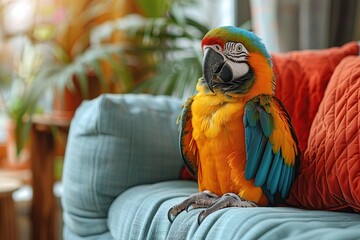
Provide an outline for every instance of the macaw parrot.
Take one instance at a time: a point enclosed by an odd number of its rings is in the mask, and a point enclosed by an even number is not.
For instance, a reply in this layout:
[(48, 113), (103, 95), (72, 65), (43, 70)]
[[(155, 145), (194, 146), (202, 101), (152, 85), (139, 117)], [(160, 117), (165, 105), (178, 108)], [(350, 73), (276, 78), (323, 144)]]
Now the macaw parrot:
[(300, 152), (296, 135), (289, 115), (281, 101), (274, 96), (275, 86), (275, 78), (272, 67), (271, 57), (261, 40), (253, 33), (236, 27), (228, 26), (209, 31), (202, 40), (203, 60), (202, 66), (203, 76), (199, 80), (196, 87), (198, 93), (187, 100), (184, 104), (179, 120), (180, 138), (179, 138), (181, 153), (185, 163), (190, 172), (197, 177), (199, 192), (191, 196), (183, 202), (171, 208), (168, 213), (168, 217), (171, 223), (178, 214), (185, 210), (197, 208), (206, 208), (199, 214), (198, 221), (199, 225), (210, 213), (226, 207), (245, 207), (268, 206), (279, 200), (287, 198), (292, 184), (296, 176), (299, 165)]

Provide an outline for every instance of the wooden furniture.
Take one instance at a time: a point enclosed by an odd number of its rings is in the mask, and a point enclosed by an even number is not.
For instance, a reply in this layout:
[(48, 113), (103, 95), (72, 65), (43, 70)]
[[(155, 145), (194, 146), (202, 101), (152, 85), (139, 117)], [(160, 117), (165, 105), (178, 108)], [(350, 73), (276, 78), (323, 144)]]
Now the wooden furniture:
[[(55, 212), (56, 208), (55, 203), (55, 198), (53, 194), (54, 176), (54, 159), (56, 154), (56, 139), (62, 139), (66, 140), (71, 120), (59, 118), (49, 115), (34, 115), (32, 119), (33, 124), (31, 131), (31, 165), (33, 181), (32, 221), (32, 240), (50, 240), (55, 239)], [(56, 138), (54, 136), (54, 130), (56, 133)]]
[(21, 185), (21, 181), (17, 179), (13, 178), (3, 177), (0, 176), (0, 239), (5, 240), (13, 240), (18, 239), (17, 222), (16, 216), (17, 216), (12, 196), (13, 192), (17, 190)]

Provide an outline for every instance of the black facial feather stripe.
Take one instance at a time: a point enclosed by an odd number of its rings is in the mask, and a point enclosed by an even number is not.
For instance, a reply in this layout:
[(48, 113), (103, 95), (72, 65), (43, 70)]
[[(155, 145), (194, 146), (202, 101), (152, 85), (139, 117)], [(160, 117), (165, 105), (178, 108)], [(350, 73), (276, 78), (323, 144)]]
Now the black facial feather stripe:
[(233, 57), (237, 58), (244, 57), (248, 56), (246, 52), (243, 51), (239, 53), (225, 53), (225, 55), (229, 57)]
[[(254, 81), (254, 72), (252, 68), (250, 67), (248, 72), (246, 74), (239, 78), (228, 82), (215, 82), (213, 86), (214, 88), (219, 87), (221, 88), (223, 92), (238, 93), (242, 93), (248, 91), (249, 89), (252, 85)], [(247, 63), (244, 61), (243, 61), (243, 62)]]
[(247, 63), (248, 57), (249, 56), (246, 56), (244, 61), (244, 59), (237, 59), (228, 57), (228, 59), (236, 63)]
[(226, 49), (232, 52), (233, 51), (235, 50), (236, 44), (235, 42), (228, 42), (227, 44), (226, 42), (225, 49)]

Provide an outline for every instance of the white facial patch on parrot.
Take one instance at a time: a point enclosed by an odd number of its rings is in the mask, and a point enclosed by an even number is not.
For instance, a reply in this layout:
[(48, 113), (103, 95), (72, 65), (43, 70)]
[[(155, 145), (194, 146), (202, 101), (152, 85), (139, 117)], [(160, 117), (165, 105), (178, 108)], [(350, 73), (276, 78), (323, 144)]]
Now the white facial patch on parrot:
[(234, 62), (228, 59), (226, 59), (225, 62), (226, 63), (231, 67), (233, 74), (233, 79), (239, 78), (240, 77), (246, 74), (249, 70), (249, 68), (248, 64), (244, 63), (245, 62), (240, 63), (238, 62)]
[(227, 42), (224, 47), (223, 54), (224, 55), (226, 60), (225, 61), (231, 68), (233, 72), (233, 78), (235, 79), (240, 77), (244, 75), (249, 71), (249, 67), (247, 63), (247, 61), (249, 53), (248, 51), (242, 43), (231, 42)]
[(226, 65), (229, 66), (232, 72), (232, 79), (236, 79), (239, 78), (249, 72), (249, 64), (248, 66), (247, 61), (249, 53), (248, 51), (242, 43), (236, 42), (228, 42), (224, 45), (223, 49), (219, 44), (208, 45), (204, 45), (202, 49), (210, 48), (222, 56)]

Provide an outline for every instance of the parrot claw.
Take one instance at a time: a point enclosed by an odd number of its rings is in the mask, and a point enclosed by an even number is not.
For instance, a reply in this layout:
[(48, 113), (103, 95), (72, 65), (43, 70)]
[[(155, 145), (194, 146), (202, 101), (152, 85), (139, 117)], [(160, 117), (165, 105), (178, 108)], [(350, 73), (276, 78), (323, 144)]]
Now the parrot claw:
[(209, 191), (205, 190), (205, 191), (199, 193), (191, 194), (189, 198), (185, 200), (181, 203), (170, 208), (168, 212), (168, 218), (171, 223), (172, 223), (177, 216), (179, 214), (183, 211), (186, 210), (187, 212), (190, 210), (198, 208), (208, 207), (214, 204), (219, 198), (216, 194), (212, 193)]
[(204, 210), (199, 214), (198, 219), (198, 224), (200, 225), (204, 219), (212, 213), (221, 209), (229, 207), (257, 207), (257, 204), (251, 201), (247, 201), (243, 199), (236, 194), (232, 193), (226, 193), (220, 198), (212, 205), (208, 208)]
[[(214, 204), (219, 198), (217, 195), (207, 190), (204, 190), (206, 191), (192, 195), (196, 198), (190, 200), (186, 207), (186, 211), (188, 212), (190, 210), (200, 208), (206, 208)], [(197, 195), (195, 196), (193, 195)]]
[(173, 210), (176, 206), (172, 207), (168, 212), (168, 219), (170, 222), (171, 224), (173, 222), (176, 216), (171, 212), (176, 210)]
[(199, 225), (201, 224), (204, 219), (212, 213), (218, 210), (229, 207), (258, 207), (255, 203), (251, 201), (247, 201), (243, 199), (236, 194), (232, 193), (227, 193), (220, 197), (213, 193), (209, 191), (205, 190), (205, 191), (198, 193), (192, 194), (189, 198), (185, 200), (181, 203), (172, 207), (168, 212), (168, 220), (172, 223), (177, 216), (186, 209), (187, 212), (193, 209), (202, 208), (206, 208), (205, 210), (201, 211), (199, 215), (197, 220)]

